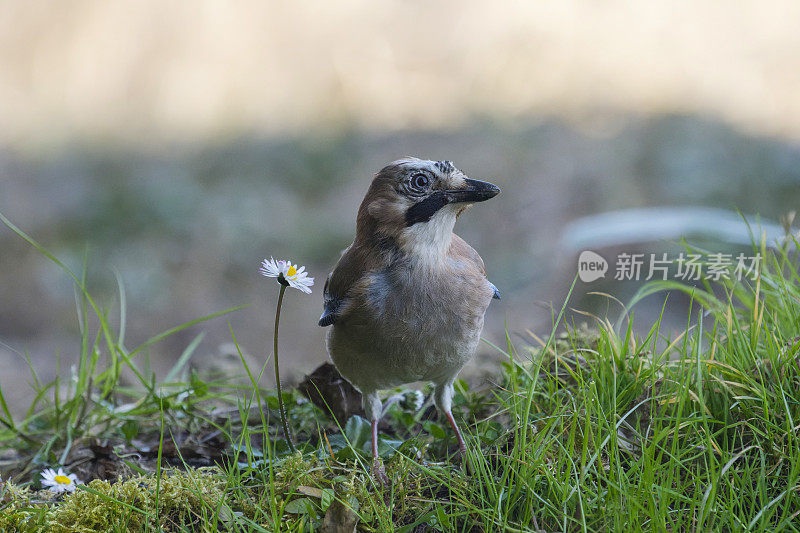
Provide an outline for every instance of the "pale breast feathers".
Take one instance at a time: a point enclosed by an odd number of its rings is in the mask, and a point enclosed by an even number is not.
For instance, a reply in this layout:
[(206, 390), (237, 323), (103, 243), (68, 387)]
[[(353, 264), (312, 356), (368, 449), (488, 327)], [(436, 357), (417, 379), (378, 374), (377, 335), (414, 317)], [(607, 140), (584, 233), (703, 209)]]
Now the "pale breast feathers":
[[(472, 263), (486, 279), (486, 272), (484, 262), (478, 253), (465, 241), (457, 235), (453, 233), (451, 243), (448, 255), (460, 261), (465, 262)], [(500, 299), (500, 293), (496, 286), (490, 282), (487, 281), (491, 287), (494, 293), (492, 298)]]

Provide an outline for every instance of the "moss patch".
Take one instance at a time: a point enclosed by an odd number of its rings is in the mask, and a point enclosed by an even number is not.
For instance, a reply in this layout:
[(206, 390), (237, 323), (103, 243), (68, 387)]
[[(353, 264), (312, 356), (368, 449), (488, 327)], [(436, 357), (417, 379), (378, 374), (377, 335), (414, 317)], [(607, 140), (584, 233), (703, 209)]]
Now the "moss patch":
[(195, 470), (173, 471), (164, 474), (159, 482), (155, 476), (140, 476), (113, 484), (102, 480), (94, 480), (75, 492), (65, 495), (61, 501), (42, 499), (49, 494), (44, 491), (36, 493), (5, 483), (3, 506), (0, 510), (0, 531), (51, 531), (56, 533), (77, 532), (118, 531), (136, 532), (157, 530), (166, 531), (184, 531), (218, 520), (221, 526), (234, 515), (252, 517), (255, 513), (252, 505), (239, 505), (235, 510), (230, 507), (231, 498), (227, 498), (225, 477), (215, 467)]

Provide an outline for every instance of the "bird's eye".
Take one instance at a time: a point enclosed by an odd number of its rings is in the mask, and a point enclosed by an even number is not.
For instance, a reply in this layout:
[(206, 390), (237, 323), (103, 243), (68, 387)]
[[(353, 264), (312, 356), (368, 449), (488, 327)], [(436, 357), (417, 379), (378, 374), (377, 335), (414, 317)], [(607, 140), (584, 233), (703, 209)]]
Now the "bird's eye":
[(421, 173), (413, 175), (411, 179), (411, 184), (413, 188), (418, 189), (422, 189), (426, 188), (429, 184), (430, 180), (428, 176)]

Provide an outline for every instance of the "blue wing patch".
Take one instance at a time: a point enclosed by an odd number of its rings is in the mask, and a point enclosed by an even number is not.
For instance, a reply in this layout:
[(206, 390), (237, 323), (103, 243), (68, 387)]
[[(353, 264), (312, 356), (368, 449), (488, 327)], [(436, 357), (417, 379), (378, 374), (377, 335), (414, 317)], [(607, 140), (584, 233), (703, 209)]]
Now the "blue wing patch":
[(337, 318), (336, 313), (340, 302), (338, 298), (332, 298), (328, 291), (330, 282), (333, 272), (330, 272), (326, 279), (326, 280), (323, 290), (324, 305), (323, 312), (317, 324), (322, 327), (326, 327), (334, 324)]
[(500, 300), (501, 298), (500, 292), (496, 286), (490, 282), (489, 283), (489, 284), (493, 290), (494, 294), (493, 295), (493, 299), (497, 299)]
[(326, 327), (334, 324), (337, 317), (333, 314), (330, 314), (324, 311), (319, 320), (318, 325), (322, 327)]
[(326, 299), (324, 305), (324, 309), (318, 323), (322, 327), (326, 327), (334, 324), (338, 318), (337, 314), (340, 304), (340, 300), (337, 298), (332, 298), (330, 299)]
[(331, 312), (326, 308), (321, 316), (319, 320), (318, 325), (322, 327), (326, 327), (334, 324), (336, 320), (336, 315), (332, 312)]

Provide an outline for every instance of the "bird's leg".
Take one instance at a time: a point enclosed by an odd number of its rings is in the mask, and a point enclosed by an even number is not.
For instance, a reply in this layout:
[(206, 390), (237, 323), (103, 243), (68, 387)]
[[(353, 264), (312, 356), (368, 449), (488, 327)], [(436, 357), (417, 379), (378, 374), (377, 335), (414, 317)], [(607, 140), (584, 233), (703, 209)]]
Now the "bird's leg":
[(371, 428), (372, 450), (373, 461), (371, 471), (373, 477), (378, 484), (389, 486), (390, 482), (378, 453), (378, 423), (381, 413), (381, 403), (379, 398), (377, 392), (363, 393), (363, 406), (366, 413), (371, 422)]
[(459, 451), (462, 456), (466, 456), (466, 446), (465, 441), (460, 431), (452, 414), (453, 413), (449, 411), (445, 413), (445, 414), (450, 425), (454, 431), (456, 435), (458, 441), (459, 447)]
[(389, 485), (390, 483), (388, 476), (386, 474), (384, 466), (378, 454), (378, 420), (372, 420), (372, 450), (373, 460), (371, 472), (376, 482), (383, 485)]
[(455, 433), (459, 444), (459, 454), (462, 462), (466, 470), (467, 474), (472, 475), (474, 474), (474, 470), (467, 456), (467, 450), (465, 441), (456, 423), (451, 411), (447, 411), (445, 414), (447, 419)]
[(466, 455), (466, 443), (458, 427), (452, 414), (452, 399), (454, 392), (452, 381), (442, 384), (436, 384), (434, 392), (434, 403), (439, 411), (444, 414), (455, 433), (459, 444), (459, 451), (462, 457)]

